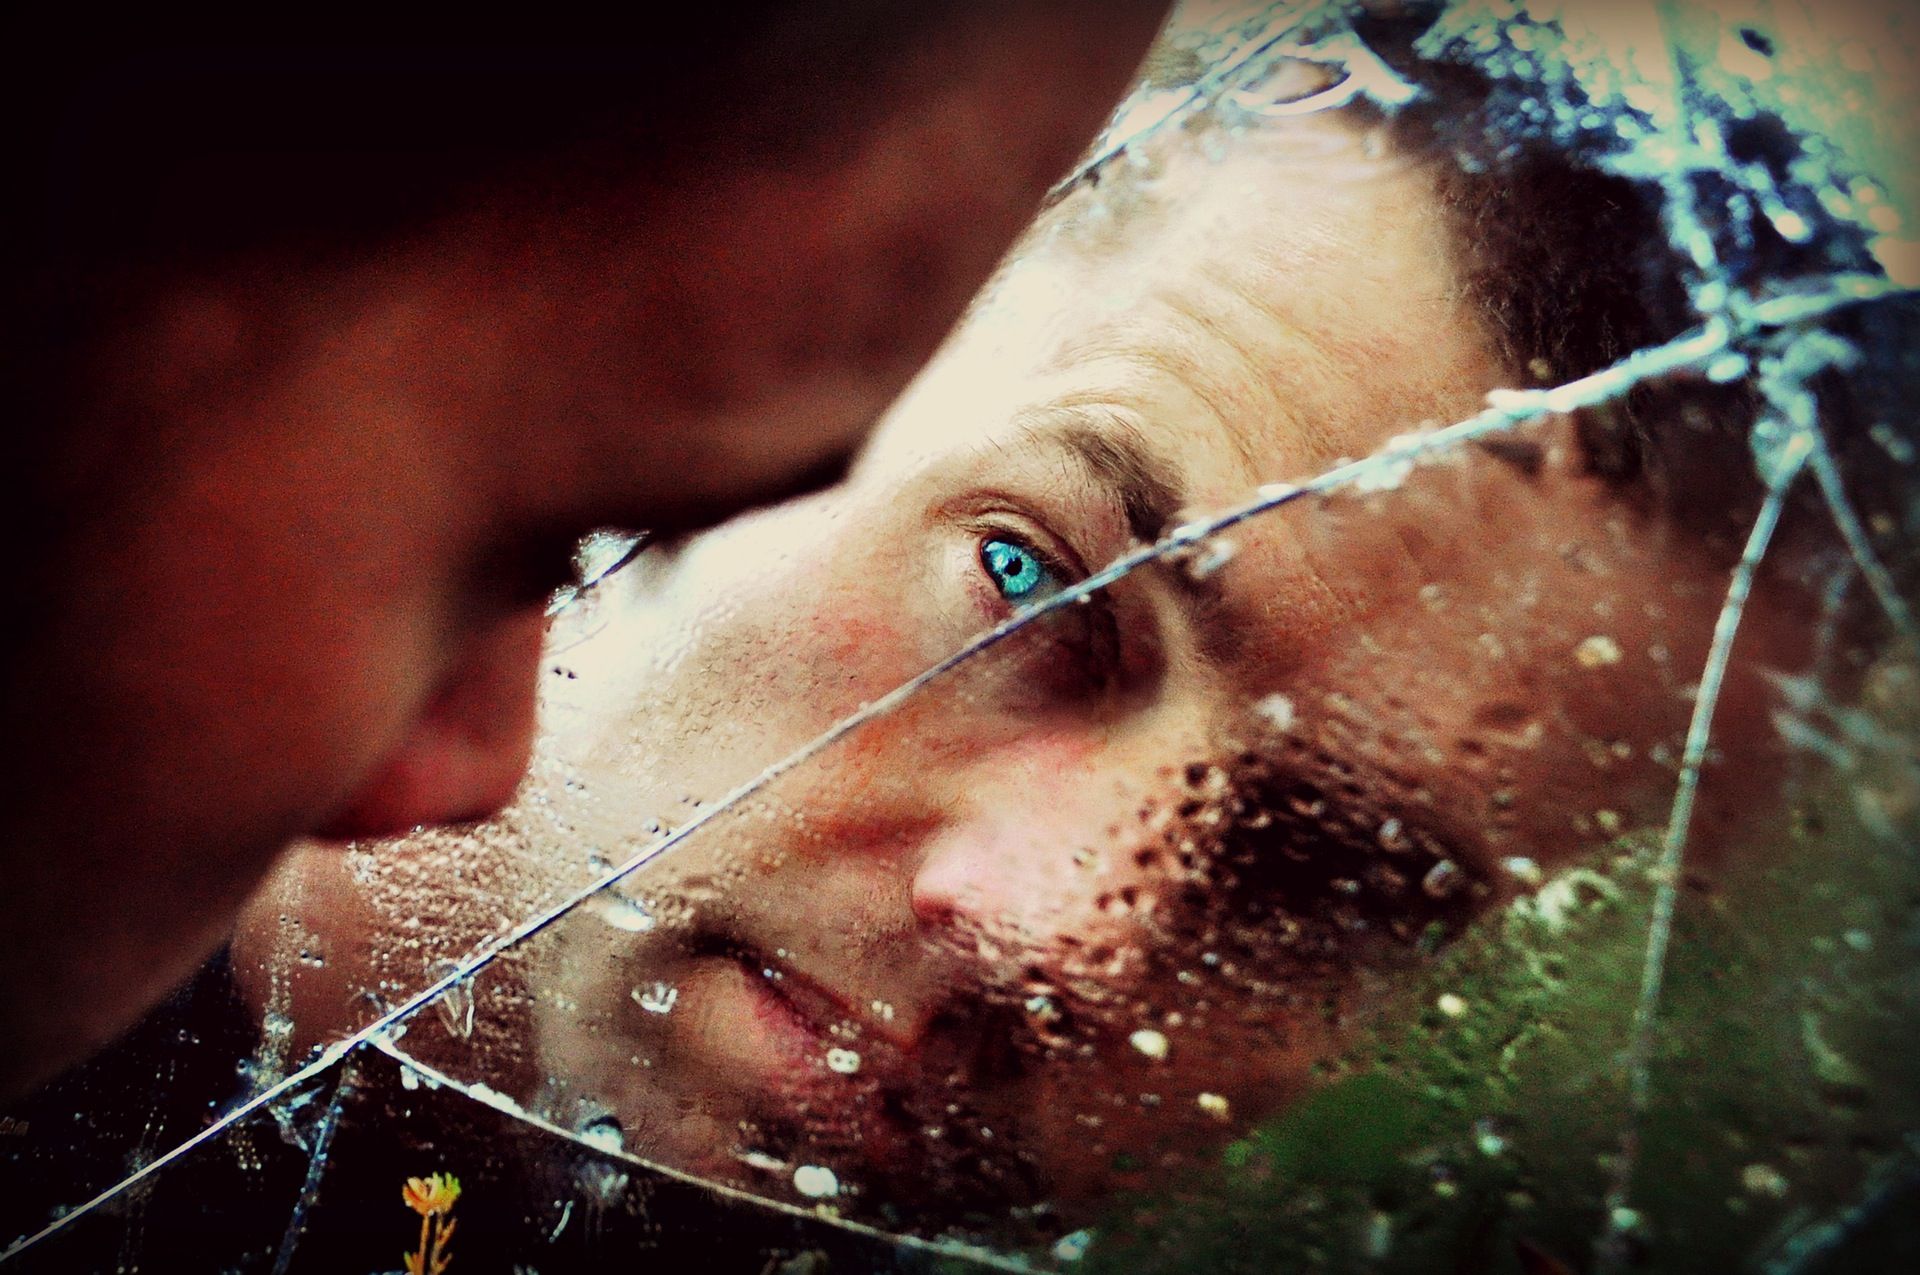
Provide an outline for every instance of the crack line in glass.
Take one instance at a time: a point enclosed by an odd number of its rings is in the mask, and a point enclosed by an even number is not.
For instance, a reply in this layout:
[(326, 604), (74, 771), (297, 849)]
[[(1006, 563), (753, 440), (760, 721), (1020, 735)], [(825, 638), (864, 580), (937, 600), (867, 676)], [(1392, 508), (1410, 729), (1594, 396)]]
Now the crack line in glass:
[(1689, 723), (1677, 785), (1659, 860), (1653, 874), (1656, 892), (1627, 1056), (1628, 1108), (1619, 1151), (1605, 1198), (1606, 1216), (1596, 1252), (1597, 1268), (1614, 1269), (1622, 1257), (1618, 1238), (1631, 1228), (1632, 1212), (1627, 1208), (1640, 1149), (1641, 1127), (1649, 1103), (1651, 1055), (1679, 891), (1679, 879), (1701, 773), (1710, 740), (1714, 713), (1752, 585), (1785, 506), (1786, 498), (1815, 448), (1812, 434), (1799, 431), (1788, 444), (1788, 452), (1770, 478), (1766, 497), (1756, 516), (1718, 616)]
[(1888, 571), (1875, 553), (1856, 512), (1847, 498), (1840, 473), (1824, 437), (1815, 431), (1810, 461), (1811, 469), (1829, 511), (1851, 554), (1854, 562), (1898, 633), (1916, 653), (1920, 653), (1920, 627)]
[(286, 1275), (290, 1267), (309, 1212), (318, 1194), (333, 1136), (337, 1129), (345, 1098), (350, 1094), (356, 1079), (356, 1068), (353, 1060), (349, 1057), (344, 1063), (316, 1132), (306, 1175), (286, 1228), (272, 1269), (273, 1275)]
[(766, 1207), (793, 1217), (829, 1224), (849, 1232), (905, 1245), (942, 1256), (960, 1258), (1000, 1270), (1026, 1272), (1029, 1266), (977, 1247), (952, 1241), (932, 1240), (891, 1232), (846, 1218), (826, 1214), (721, 1183), (620, 1149), (606, 1147), (530, 1111), (488, 1086), (464, 1082), (408, 1054), (389, 1034), (381, 1033), (364, 1043), (434, 1085), (445, 1087), (471, 1101), (603, 1157), (616, 1159), (664, 1178), (694, 1186), (728, 1200)]
[[(1827, 277), (1823, 289), (1797, 291), (1738, 306), (1669, 342), (1637, 350), (1602, 370), (1550, 388), (1493, 390), (1483, 411), (1428, 434), (1402, 438), (1366, 457), (1336, 466), (1304, 482), (1262, 484), (1253, 498), (1220, 513), (1191, 521), (1009, 618), (884, 695), (861, 706), (798, 749), (753, 776), (665, 836), (643, 847), (621, 864), (478, 948), (445, 974), (355, 1032), (325, 1047), (317, 1058), (242, 1103), (199, 1132), (0, 1253), (1, 1263), (42, 1242), (258, 1111), (333, 1068), (360, 1046), (375, 1041), (458, 985), (473, 978), (506, 951), (530, 939), (789, 772), (812, 759), (867, 722), (891, 712), (922, 689), (1049, 614), (1079, 602), (1143, 566), (1186, 550), (1237, 524), (1307, 496), (1329, 494), (1368, 478), (1450, 453), (1460, 446), (1551, 416), (1614, 400), (1645, 380), (1702, 365), (1733, 346), (1738, 335), (1805, 323), (1864, 302), (1919, 297), (1920, 292), (1865, 275), (1840, 274)], [(1682, 786), (1688, 809), (1693, 795), (1683, 766)], [(1655, 943), (1650, 942), (1648, 968), (1653, 969)], [(1666, 949), (1655, 928), (1659, 956)], [(1690, 730), (1688, 757), (1696, 753)]]

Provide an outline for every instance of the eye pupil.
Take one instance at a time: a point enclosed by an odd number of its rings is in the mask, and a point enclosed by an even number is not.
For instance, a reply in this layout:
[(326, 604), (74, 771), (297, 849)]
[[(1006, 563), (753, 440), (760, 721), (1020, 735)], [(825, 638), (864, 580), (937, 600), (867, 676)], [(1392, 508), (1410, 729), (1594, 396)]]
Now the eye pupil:
[(1003, 597), (1011, 601), (1021, 600), (1033, 594), (1040, 586), (1048, 572), (1031, 549), (1001, 539), (988, 539), (981, 548), (981, 560), (989, 575), (993, 578)]

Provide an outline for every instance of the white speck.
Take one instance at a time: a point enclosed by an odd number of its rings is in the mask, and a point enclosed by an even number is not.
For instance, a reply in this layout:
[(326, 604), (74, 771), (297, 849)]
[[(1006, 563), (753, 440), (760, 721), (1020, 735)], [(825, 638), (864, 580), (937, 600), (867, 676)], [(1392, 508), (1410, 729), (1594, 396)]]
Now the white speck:
[(1285, 694), (1274, 693), (1263, 697), (1254, 703), (1253, 710), (1275, 730), (1284, 731), (1290, 729), (1295, 719), (1294, 704)]
[(895, 1015), (894, 1007), (889, 1003), (875, 999), (871, 1006), (874, 1014), (884, 1022), (893, 1022)]
[(1358, 492), (1376, 492), (1397, 489), (1413, 471), (1416, 454), (1422, 449), (1423, 441), (1421, 435), (1407, 434), (1388, 439), (1386, 445), (1363, 463), (1364, 467), (1354, 478), (1351, 485)]
[(624, 1149), (624, 1130), (617, 1120), (609, 1116), (600, 1116), (587, 1121), (578, 1132), (583, 1141), (604, 1152), (617, 1153)]
[(1745, 1167), (1742, 1172), (1742, 1185), (1750, 1193), (1783, 1200), (1789, 1192), (1790, 1185), (1785, 1177), (1773, 1166), (1763, 1163), (1755, 1163)]
[(1790, 242), (1803, 244), (1810, 236), (1811, 230), (1803, 216), (1788, 209), (1773, 216), (1772, 221), (1777, 231)]
[(1382, 849), (1393, 853), (1403, 852), (1411, 848), (1411, 841), (1407, 838), (1401, 819), (1389, 816), (1380, 826), (1377, 832), (1377, 840)]
[(1621, 648), (1614, 639), (1606, 635), (1594, 635), (1586, 638), (1577, 645), (1574, 651), (1575, 660), (1584, 668), (1593, 669), (1615, 665), (1621, 662), (1623, 655)]
[[(474, 1027), (476, 1007), (471, 979), (451, 985), (437, 1001), (437, 1006), (448, 1029), (453, 1035), (461, 1039), (470, 1039)], [(437, 965), (448, 964), (440, 961)]]
[(1228, 1100), (1220, 1094), (1209, 1092), (1203, 1092), (1197, 1096), (1196, 1103), (1201, 1110), (1216, 1119), (1225, 1120), (1229, 1117), (1230, 1107)]
[(1457, 994), (1449, 992), (1439, 996), (1435, 1003), (1437, 1008), (1448, 1017), (1457, 1018), (1465, 1014), (1468, 1007), (1466, 1001)]
[(767, 1172), (784, 1172), (789, 1168), (788, 1163), (764, 1152), (755, 1150), (740, 1153), (737, 1158), (743, 1163), (752, 1168)]
[(1188, 577), (1197, 582), (1206, 580), (1230, 563), (1237, 552), (1237, 546), (1230, 540), (1217, 537), (1207, 543), (1202, 552), (1187, 561), (1185, 569)]
[(1892, 459), (1901, 464), (1913, 464), (1916, 457), (1915, 447), (1885, 423), (1876, 423), (1869, 431), (1870, 436)]
[(1429, 898), (1442, 899), (1449, 897), (1463, 884), (1464, 874), (1451, 860), (1442, 859), (1436, 861), (1422, 879), (1422, 890)]
[(1502, 860), (1502, 867), (1511, 876), (1526, 886), (1533, 887), (1539, 886), (1545, 878), (1538, 862), (1523, 856), (1515, 856)]
[(827, 1167), (815, 1165), (802, 1165), (793, 1172), (793, 1185), (800, 1194), (813, 1199), (831, 1198), (839, 1194), (839, 1184), (833, 1171)]
[(1157, 1061), (1165, 1059), (1169, 1052), (1169, 1043), (1167, 1037), (1159, 1031), (1144, 1027), (1132, 1033), (1129, 1038), (1129, 1043), (1139, 1052), (1149, 1058)]
[(584, 906), (610, 927), (629, 933), (646, 933), (655, 929), (656, 919), (646, 906), (613, 888), (609, 887), (592, 896)]
[(1065, 1262), (1074, 1262), (1082, 1259), (1090, 1247), (1094, 1237), (1090, 1230), (1079, 1230), (1062, 1237), (1054, 1245), (1052, 1252), (1054, 1259)]
[(1060, 1013), (1049, 997), (1042, 994), (1035, 994), (1025, 1002), (1024, 1007), (1029, 1015), (1043, 1022), (1051, 1022), (1060, 1019)]
[(843, 1048), (830, 1048), (826, 1054), (826, 1063), (829, 1069), (837, 1074), (851, 1075), (857, 1072), (861, 1065), (861, 1058), (858, 1052)]
[(657, 981), (647, 988), (634, 988), (631, 994), (633, 999), (647, 1012), (664, 1015), (670, 1012), (677, 1002), (679, 993), (678, 988), (663, 982)]

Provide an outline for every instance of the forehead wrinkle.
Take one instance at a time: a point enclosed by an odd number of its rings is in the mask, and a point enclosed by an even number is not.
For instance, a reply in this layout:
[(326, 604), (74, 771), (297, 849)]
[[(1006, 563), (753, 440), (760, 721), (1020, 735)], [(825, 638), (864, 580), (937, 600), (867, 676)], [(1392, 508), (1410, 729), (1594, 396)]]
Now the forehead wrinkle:
[[(1204, 363), (1196, 366), (1194, 392), (1212, 405), (1237, 456), (1257, 482), (1283, 477), (1279, 469), (1291, 462), (1269, 450), (1280, 437), (1297, 434), (1317, 443), (1326, 431), (1315, 427), (1312, 412), (1299, 411), (1299, 405), (1324, 396), (1324, 389), (1337, 379), (1338, 358), (1325, 344), (1326, 334), (1302, 327), (1281, 298), (1258, 285), (1257, 274), (1242, 261), (1207, 258), (1196, 268), (1198, 287), (1184, 291), (1182, 301), (1167, 303), (1232, 359), (1233, 368), (1210, 370), (1214, 383), (1206, 390), (1196, 384), (1210, 372)], [(1209, 298), (1212, 308), (1201, 309), (1200, 297)], [(1251, 339), (1254, 332), (1266, 336), (1264, 342)]]
[(1239, 262), (1209, 260), (1191, 269), (1190, 277), (1177, 285), (1152, 289), (1124, 316), (1095, 325), (1058, 349), (1053, 369), (1082, 369), (1098, 363), (1125, 366), (1131, 397), (1152, 401), (1154, 384), (1174, 387), (1205, 412), (1208, 431), (1248, 485), (1288, 476), (1305, 457), (1331, 441), (1330, 422), (1346, 413), (1337, 405), (1353, 373), (1354, 352), (1330, 334), (1302, 324), (1286, 296), (1272, 296)]

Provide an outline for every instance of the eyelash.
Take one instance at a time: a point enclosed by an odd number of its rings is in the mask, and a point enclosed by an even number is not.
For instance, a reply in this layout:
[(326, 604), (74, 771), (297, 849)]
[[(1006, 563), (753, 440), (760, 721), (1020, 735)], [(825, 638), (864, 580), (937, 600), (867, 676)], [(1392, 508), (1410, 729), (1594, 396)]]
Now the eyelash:
[[(1005, 615), (1035, 604), (1084, 578), (1086, 571), (1036, 542), (1037, 537), (995, 521), (981, 521), (973, 531), (972, 567), (979, 572), (994, 603)], [(1082, 604), (1058, 610), (1030, 625), (1027, 632), (1051, 638), (1043, 643), (1050, 656), (1065, 648), (1071, 658), (1045, 660), (1054, 691), (1064, 699), (1103, 692), (1111, 683), (1120, 665), (1118, 629), (1110, 601), (1103, 590), (1084, 599)], [(1031, 555), (1040, 568), (1058, 582), (1054, 588), (1016, 599), (1006, 598), (988, 564), (988, 546), (997, 540)]]

